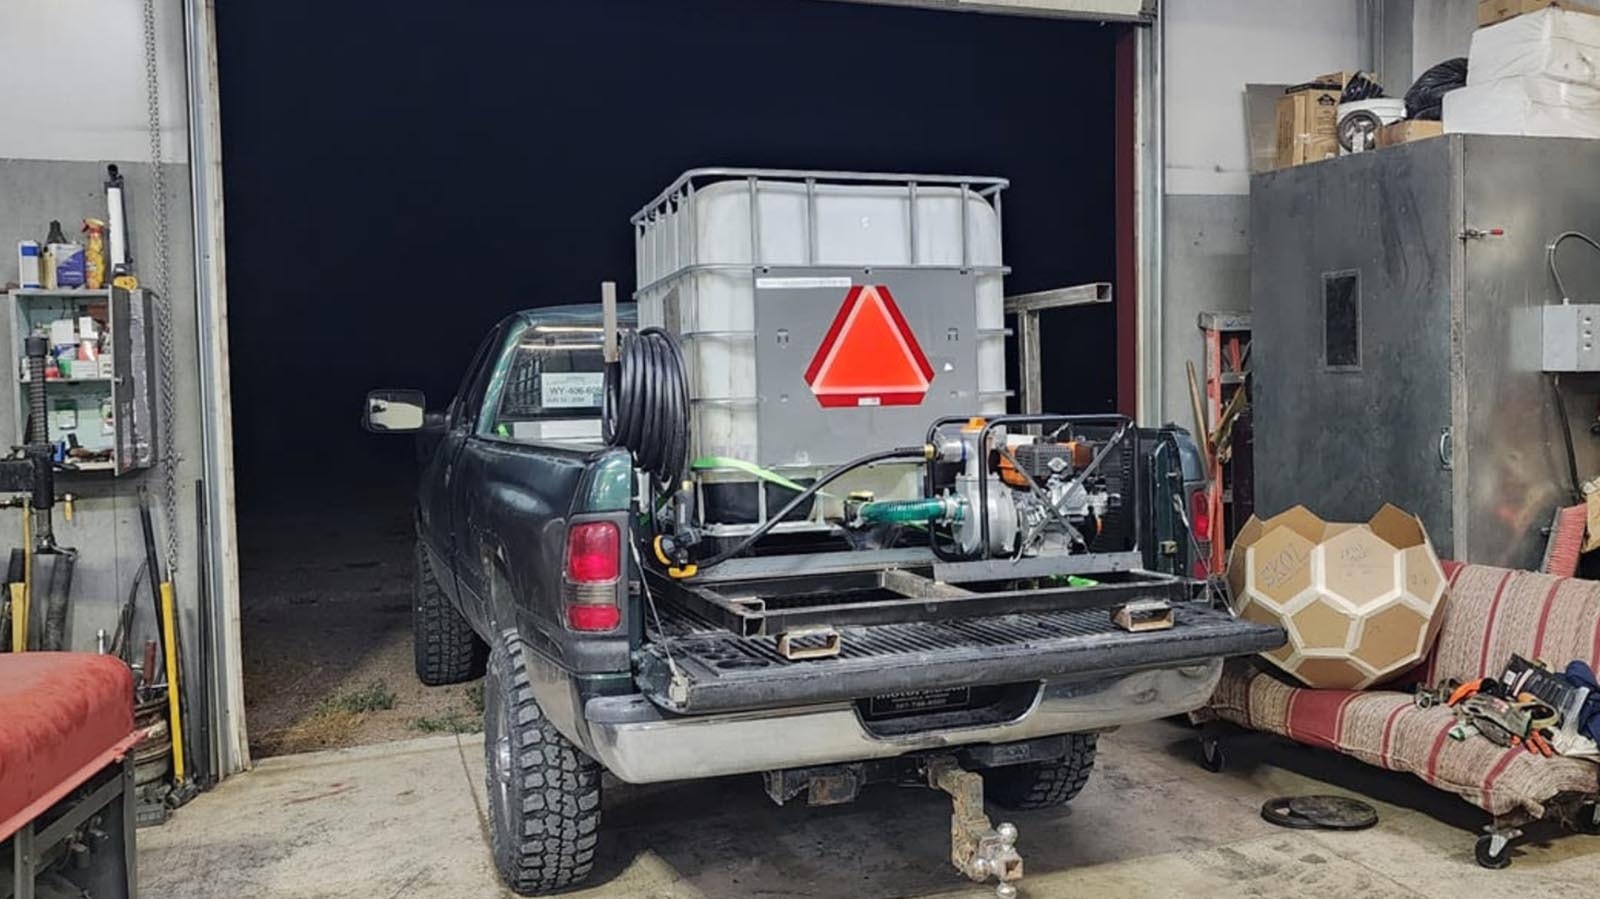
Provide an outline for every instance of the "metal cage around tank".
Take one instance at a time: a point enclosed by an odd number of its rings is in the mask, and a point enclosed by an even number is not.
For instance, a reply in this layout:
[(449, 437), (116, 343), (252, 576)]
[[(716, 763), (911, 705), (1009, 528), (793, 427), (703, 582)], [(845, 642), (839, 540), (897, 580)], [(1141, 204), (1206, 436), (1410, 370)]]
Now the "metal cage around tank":
[[(648, 283), (642, 277), (635, 291), (637, 295), (691, 269), (706, 268), (736, 271), (765, 264), (759, 253), (761, 241), (759, 216), (751, 215), (750, 236), (753, 257), (749, 263), (707, 263), (699, 261), (695, 230), (685, 224), (694, 222), (693, 216), (673, 216), (679, 210), (693, 212), (699, 187), (709, 182), (743, 181), (751, 210), (759, 207), (762, 182), (803, 184), (806, 198), (806, 253), (803, 265), (825, 264), (818, 258), (817, 193), (818, 185), (843, 184), (905, 187), (910, 198), (906, 248), (909, 265), (896, 267), (948, 269), (952, 266), (919, 261), (919, 218), (917, 201), (921, 187), (956, 188), (964, 201), (969, 196), (989, 201), (998, 222), (1003, 223), (1001, 194), (1010, 186), (1007, 179), (989, 176), (958, 176), (747, 168), (697, 168), (684, 173), (630, 218), (635, 234), (636, 272), (653, 274)], [(1005, 265), (974, 265), (963, 204), (961, 270), (1009, 274)], [(676, 227), (664, 228), (659, 225), (670, 220)], [(1003, 246), (1003, 224), (998, 240)]]
[[(1002, 196), (1010, 182), (998, 177), (704, 167), (684, 173), (633, 216), (641, 323), (663, 325), (681, 338), (689, 361), (695, 455), (704, 459), (735, 459), (800, 481), (863, 451), (913, 441), (929, 418), (947, 414), (1002, 414), (1005, 406), (1004, 320)], [(803, 400), (805, 386), (796, 382), (812, 345), (822, 337), (851, 284), (892, 286), (913, 332), (927, 335), (935, 349), (938, 387), (909, 407), (819, 412)], [(714, 533), (737, 533), (767, 520), (767, 488), (755, 488), (748, 504), (754, 515), (733, 522), (703, 520)], [(696, 480), (753, 485), (749, 467), (698, 466)], [(879, 495), (896, 495), (917, 485), (916, 474), (893, 480), (879, 472)], [(783, 531), (821, 528), (816, 510), (805, 520), (782, 523)]]

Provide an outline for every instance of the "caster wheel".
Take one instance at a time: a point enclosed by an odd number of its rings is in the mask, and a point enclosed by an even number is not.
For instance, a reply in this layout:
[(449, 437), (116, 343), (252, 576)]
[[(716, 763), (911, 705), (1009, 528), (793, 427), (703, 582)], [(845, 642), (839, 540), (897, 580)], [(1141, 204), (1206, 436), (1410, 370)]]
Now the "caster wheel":
[(1203, 768), (1213, 773), (1220, 773), (1226, 768), (1227, 762), (1226, 754), (1220, 741), (1215, 738), (1200, 738), (1201, 756), (1200, 762)]
[(1579, 807), (1573, 821), (1573, 830), (1580, 834), (1592, 836), (1600, 836), (1600, 802), (1590, 802)]
[(1480, 866), (1489, 869), (1503, 869), (1511, 865), (1510, 841), (1507, 837), (1493, 834), (1488, 834), (1479, 838), (1475, 845), (1475, 859)]

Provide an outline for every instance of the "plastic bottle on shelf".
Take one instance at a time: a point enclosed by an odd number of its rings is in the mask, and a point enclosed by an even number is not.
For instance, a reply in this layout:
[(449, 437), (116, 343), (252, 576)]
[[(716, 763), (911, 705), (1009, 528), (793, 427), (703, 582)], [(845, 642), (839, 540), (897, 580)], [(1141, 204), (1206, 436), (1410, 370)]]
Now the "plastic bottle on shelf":
[(42, 276), (42, 252), (38, 241), (24, 240), (18, 242), (19, 268), (19, 286), (24, 289), (37, 289), (43, 287)]
[(93, 218), (86, 218), (83, 222), (82, 230), (87, 236), (87, 245), (84, 256), (85, 262), (85, 286), (90, 289), (97, 290), (104, 288), (106, 280), (106, 251), (105, 244), (106, 222)]
[(53, 289), (81, 289), (85, 283), (85, 255), (82, 245), (68, 241), (62, 230), (60, 222), (52, 219), (47, 239), (46, 268), (45, 277), (47, 286)]

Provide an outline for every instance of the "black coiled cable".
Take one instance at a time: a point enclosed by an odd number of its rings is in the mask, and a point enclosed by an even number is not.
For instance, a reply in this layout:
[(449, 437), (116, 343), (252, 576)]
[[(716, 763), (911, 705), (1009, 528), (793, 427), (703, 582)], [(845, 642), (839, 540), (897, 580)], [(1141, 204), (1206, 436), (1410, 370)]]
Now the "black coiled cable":
[(650, 474), (658, 486), (670, 492), (675, 491), (687, 475), (688, 461), (689, 394), (682, 351), (674, 335), (658, 327), (648, 327), (622, 339), (617, 364), (607, 366), (602, 411), (603, 436), (609, 446), (628, 448), (637, 468)]

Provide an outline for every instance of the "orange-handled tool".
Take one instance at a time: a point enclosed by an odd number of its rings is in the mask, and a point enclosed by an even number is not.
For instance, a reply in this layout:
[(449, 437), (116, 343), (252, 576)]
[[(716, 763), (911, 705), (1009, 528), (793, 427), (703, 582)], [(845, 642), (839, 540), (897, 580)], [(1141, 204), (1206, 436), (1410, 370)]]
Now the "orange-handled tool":
[(1447, 703), (1449, 705), (1455, 705), (1466, 698), (1477, 693), (1481, 687), (1483, 682), (1483, 678), (1478, 678), (1463, 684), (1458, 687), (1451, 694)]

